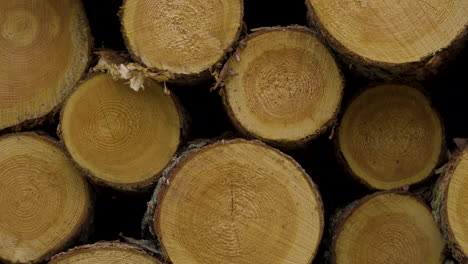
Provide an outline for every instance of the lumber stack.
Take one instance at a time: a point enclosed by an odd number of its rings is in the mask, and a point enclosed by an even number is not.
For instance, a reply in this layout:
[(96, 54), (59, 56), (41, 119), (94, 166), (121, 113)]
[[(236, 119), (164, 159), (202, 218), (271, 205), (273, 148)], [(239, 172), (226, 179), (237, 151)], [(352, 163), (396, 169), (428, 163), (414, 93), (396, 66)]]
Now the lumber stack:
[[(468, 96), (468, 90), (445, 89), (458, 80), (465, 87), (468, 56), (468, 2), (464, 0), (360, 0), (356, 1), (310, 0), (280, 10), (273, 4), (250, 0), (124, 0), (120, 1), (62, 0), (1, 0), (0, 5), (0, 263), (135, 263), (311, 264), (322, 263), (345, 264), (377, 263), (392, 264), (427, 264), (468, 263), (468, 137), (467, 130), (468, 110), (466, 106), (448, 107)], [(284, 12), (284, 16), (270, 18), (269, 14)]]
[(433, 191), (433, 208), (444, 232), (447, 242), (455, 257), (462, 261), (468, 260), (468, 243), (467, 239), (468, 229), (466, 224), (467, 218), (466, 201), (467, 197), (465, 187), (468, 180), (467, 165), (468, 167), (468, 148), (466, 146), (453, 156), (447, 165), (446, 172), (439, 180)]

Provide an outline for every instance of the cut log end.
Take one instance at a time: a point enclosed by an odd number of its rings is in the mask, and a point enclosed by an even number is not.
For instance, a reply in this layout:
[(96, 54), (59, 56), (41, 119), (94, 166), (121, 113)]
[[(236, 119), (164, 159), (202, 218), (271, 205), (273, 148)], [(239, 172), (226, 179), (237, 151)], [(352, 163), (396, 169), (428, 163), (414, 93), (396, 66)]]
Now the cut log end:
[(138, 92), (133, 91), (123, 80), (114, 81), (109, 74), (97, 74), (83, 82), (67, 101), (62, 111), (61, 120), (61, 136), (70, 155), (89, 175), (95, 182), (130, 191), (149, 186), (155, 182), (176, 151), (181, 141), (183, 118), (173, 97), (164, 92), (164, 88), (155, 82), (147, 79), (145, 89)]
[(85, 264), (108, 263), (144, 264), (161, 264), (161, 262), (140, 248), (136, 246), (127, 243), (113, 242), (100, 242), (90, 245), (79, 246), (63, 253), (58, 254), (52, 258), (49, 264)]
[[(462, 39), (467, 37), (468, 15), (467, 17), (468, 2), (464, 0), (451, 0), (447, 1), (431, 0), (423, 1), (399, 0), (397, 4), (391, 4), (387, 1), (375, 1), (361, 0), (357, 1), (321, 0), (307, 0), (310, 20), (314, 26), (318, 27), (333, 46), (338, 51), (358, 65), (370, 66), (367, 70), (372, 71), (372, 66), (381, 68), (387, 71), (407, 74), (416, 73), (421, 68), (427, 68), (433, 66), (434, 62), (462, 47)], [(440, 52), (447, 49), (451, 52)]]
[(434, 169), (442, 157), (444, 150), (444, 133), (442, 123), (438, 114), (432, 106), (428, 98), (419, 90), (410, 86), (389, 84), (374, 86), (364, 91), (352, 101), (346, 110), (339, 128), (338, 139), (338, 147), (346, 165), (352, 174), (372, 188), (386, 190), (399, 188), (420, 182), (431, 176)]
[(69, 0), (62, 1), (48, 0), (33, 3), (25, 0), (4, 0), (0, 9), (0, 48), (0, 105), (0, 129), (21, 124), (25, 122), (42, 118), (53, 110), (61, 103), (84, 73), (87, 67), (90, 55), (91, 41), (86, 15), (79, 1)]
[(343, 84), (343, 78), (331, 54), (312, 32), (304, 27), (292, 26), (293, 27), (263, 29), (251, 35), (244, 41), (242, 46), (233, 56), (226, 65), (223, 71), (225, 75), (224, 102), (229, 115), (238, 128), (245, 133), (277, 145), (299, 145), (321, 133), (332, 124), (338, 111), (342, 96)]
[(303, 169), (289, 157), (257, 141), (238, 140), (222, 141), (194, 150), (183, 157), (169, 173), (168, 178), (163, 181), (157, 197), (157, 205), (153, 220), (155, 232), (158, 236), (165, 254), (174, 263), (309, 263), (314, 257), (323, 231), (323, 209), (318, 190)]
[(442, 210), (438, 212), (438, 215), (442, 221), (445, 233), (455, 257), (462, 263), (468, 262), (468, 198), (467, 194), (468, 184), (468, 147), (466, 147), (456, 155), (453, 158), (450, 162), (446, 173), (439, 182), (441, 189), (442, 201)]
[(23, 133), (21, 134), (10, 134), (0, 137), (0, 190), (0, 260), (15, 263), (35, 263), (49, 257), (70, 244), (87, 225), (91, 206), (89, 188), (85, 180), (74, 166), (67, 158), (65, 154), (58, 144), (50, 139), (31, 133)]
[(219, 61), (238, 38), (242, 24), (243, 10), (242, 0), (211, 0), (202, 2), (190, 0), (165, 1), (125, 0), (122, 9), (122, 29), (128, 48), (136, 58), (148, 67), (163, 70), (182, 75), (192, 75), (199, 74), (209, 69)]
[(385, 192), (381, 192), (366, 197), (353, 204), (343, 213), (342, 218), (335, 232), (332, 248), (332, 263), (343, 264), (378, 263), (416, 263), (439, 264), (443, 263), (444, 255), (444, 241), (441, 233), (428, 207), (420, 200), (408, 194)]

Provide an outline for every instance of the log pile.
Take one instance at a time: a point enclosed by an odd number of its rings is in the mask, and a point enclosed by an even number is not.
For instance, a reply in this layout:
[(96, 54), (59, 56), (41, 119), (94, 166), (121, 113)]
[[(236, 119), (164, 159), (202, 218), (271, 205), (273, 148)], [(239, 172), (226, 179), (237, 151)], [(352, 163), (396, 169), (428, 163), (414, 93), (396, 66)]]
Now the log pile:
[(468, 2), (464, 0), (384, 0), (375, 1), (301, 0), (301, 9), (285, 8), (282, 18), (267, 15), (283, 11), (280, 7), (250, 0), (123, 0), (119, 1), (65, 0), (1, 0), (0, 5), (0, 263), (145, 263), (308, 264), (312, 263), (353, 264), (370, 263), (427, 264), (468, 263), (468, 109), (464, 104), (453, 109), (452, 103), (468, 97), (468, 90), (451, 88), (458, 79), (465, 88), (468, 56)]

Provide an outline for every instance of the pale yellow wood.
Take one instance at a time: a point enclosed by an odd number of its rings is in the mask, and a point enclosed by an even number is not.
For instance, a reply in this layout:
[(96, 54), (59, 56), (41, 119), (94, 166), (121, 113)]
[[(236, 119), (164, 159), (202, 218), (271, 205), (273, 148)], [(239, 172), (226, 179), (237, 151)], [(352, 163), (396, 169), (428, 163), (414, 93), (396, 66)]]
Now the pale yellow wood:
[(307, 0), (314, 10), (323, 27), (345, 48), (358, 55), (371, 60), (390, 63), (418, 62), (424, 57), (430, 56), (449, 45), (468, 26), (468, 1), (463, 0), (351, 0)]
[(24, 121), (40, 118), (50, 112), (63, 100), (83, 74), (87, 66), (90, 54), (89, 45), (89, 31), (85, 14), (80, 2), (75, 0), (47, 0), (39, 1), (17, 0), (1, 0), (0, 5), (0, 129), (18, 124)]
[(430, 176), (438, 162), (443, 148), (443, 130), (442, 123), (437, 113), (432, 107), (427, 97), (417, 89), (404, 85), (378, 85), (367, 90), (354, 99), (346, 110), (339, 128), (338, 139), (341, 152), (352, 173), (372, 187), (379, 189), (393, 189), (416, 183)]
[(374, 264), (378, 263), (393, 264), (441, 264), (443, 260), (444, 240), (429, 208), (419, 200), (411, 196), (392, 193), (380, 193), (364, 199), (359, 202), (339, 228), (335, 238), (334, 251), (334, 259), (336, 264)]
[(454, 239), (467, 257), (468, 255), (468, 148), (465, 148), (465, 151), (463, 152), (459, 162), (452, 174), (448, 188), (446, 200), (447, 211), (448, 227)]
[(96, 244), (80, 246), (64, 253), (59, 254), (52, 259), (48, 264), (114, 264), (118, 263), (127, 264), (161, 264), (158, 260), (140, 249), (134, 246), (122, 243), (112, 242), (101, 242)]
[(159, 202), (160, 207), (155, 215), (155, 230), (168, 256), (173, 263), (233, 263), (237, 264), (282, 263), (308, 264), (314, 257), (317, 247), (320, 242), (323, 228), (323, 211), (319, 194), (309, 177), (292, 159), (271, 148), (256, 141), (233, 140), (210, 145), (190, 154), (177, 164), (166, 181)]
[(208, 69), (221, 59), (224, 54), (237, 38), (241, 26), (243, 9), (242, 0), (206, 0), (202, 1), (192, 0), (125, 0), (122, 8), (123, 12), (122, 21), (123, 29), (129, 50), (137, 56), (146, 66), (181, 74), (196, 74)]
[(146, 80), (145, 89), (137, 92), (133, 91), (125, 81), (119, 80), (115, 81), (109, 74), (100, 74), (83, 82), (67, 101), (64, 107), (61, 118), (61, 135), (67, 149), (75, 161), (97, 179), (106, 183), (119, 185), (132, 184), (152, 183), (155, 177), (162, 171), (174, 154), (180, 142), (182, 121), (175, 103), (171, 96), (165, 93), (163, 87), (154, 81)]
[(90, 204), (90, 194), (85, 180), (59, 147), (52, 140), (32, 134), (8, 134), (0, 138), (0, 259), (21, 263), (35, 261), (49, 253), (53, 254), (71, 240), (74, 236), (78, 235), (79, 229), (86, 221)]
[(343, 86), (343, 81), (338, 68), (331, 54), (323, 44), (309, 31), (302, 27), (289, 27), (285, 28), (267, 29), (252, 35), (244, 43), (239, 51), (235, 53), (227, 65), (228, 76), (225, 81), (225, 100), (235, 122), (250, 134), (266, 140), (290, 142), (298, 141), (323, 132), (329, 122), (334, 119), (341, 101)]

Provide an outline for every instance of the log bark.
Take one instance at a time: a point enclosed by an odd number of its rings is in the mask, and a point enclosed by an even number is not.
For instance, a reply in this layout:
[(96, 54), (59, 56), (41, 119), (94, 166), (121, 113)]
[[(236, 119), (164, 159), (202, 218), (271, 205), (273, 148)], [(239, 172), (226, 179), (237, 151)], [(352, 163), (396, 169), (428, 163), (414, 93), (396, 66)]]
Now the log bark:
[(28, 133), (8, 134), (0, 137), (0, 197), (0, 261), (10, 263), (37, 263), (47, 259), (58, 252), (69, 246), (77, 239), (82, 240), (88, 235), (93, 211), (91, 193), (87, 182), (73, 164), (66, 156), (62, 146), (54, 140), (29, 132)]
[(4, 0), (0, 6), (0, 17), (3, 18), (0, 25), (0, 89), (0, 130), (14, 126), (31, 125), (39, 122), (50, 113), (58, 111), (61, 103), (84, 74), (88, 67), (92, 44), (92, 40), (86, 16), (80, 1), (68, 0), (64, 1), (50, 0), (32, 3), (25, 0)]
[(294, 160), (278, 151), (259, 142), (236, 139), (208, 144), (201, 142), (193, 145), (168, 167), (167, 173), (160, 181), (148, 208), (148, 212), (145, 219), (151, 230), (157, 236), (165, 258), (175, 263), (290, 263), (310, 263), (314, 257), (323, 232), (323, 207), (319, 193), (315, 185), (304, 171)]
[(177, 165), (180, 161), (193, 152), (195, 152), (209, 144), (217, 142), (217, 140), (201, 139), (195, 141), (191, 141), (174, 156), (169, 164), (162, 173), (160, 178), (157, 183), (150, 201), (148, 202), (148, 206), (142, 221), (141, 230), (142, 228), (142, 236), (150, 239), (157, 238), (154, 228), (154, 216), (156, 208), (158, 204), (159, 195), (163, 185), (168, 183), (167, 179), (168, 179), (171, 172)]
[(66, 264), (70, 263), (77, 264), (114, 263), (139, 264), (162, 264), (160, 261), (142, 248), (132, 244), (115, 241), (113, 242), (102, 242), (76, 247), (65, 252), (58, 254), (52, 258), (49, 264)]
[(425, 79), (436, 74), (453, 60), (466, 44), (468, 39), (468, 18), (467, 13), (468, 3), (463, 0), (453, 0), (449, 3), (433, 0), (421, 2), (409, 0), (401, 0), (392, 4), (388, 1), (350, 1), (306, 0), (308, 11), (309, 24), (320, 32), (323, 37), (335, 51), (341, 54), (345, 64), (371, 78), (392, 80), (399, 78)]
[(122, 32), (127, 47), (135, 61), (139, 62), (153, 72), (166, 72), (172, 75), (172, 79), (197, 79), (209, 77), (216, 64), (224, 59), (225, 53), (230, 51), (232, 46), (237, 40), (241, 32), (243, 15), (243, 0), (220, 0), (204, 2), (185, 0), (156, 2), (136, 0), (125, 0), (122, 6), (121, 13)]
[(466, 190), (468, 185), (468, 147), (465, 146), (453, 156), (446, 166), (444, 175), (440, 177), (434, 188), (433, 193), (432, 207), (435, 215), (443, 230), (445, 237), (454, 256), (458, 260), (462, 263), (468, 262), (468, 215)]
[(164, 88), (156, 82), (149, 79), (145, 80), (145, 89), (137, 92), (133, 91), (123, 80), (114, 80), (109, 74), (99, 73), (90, 75), (67, 100), (61, 113), (59, 133), (71, 158), (75, 161), (85, 174), (96, 183), (125, 191), (135, 191), (149, 188), (154, 184), (177, 150), (183, 139), (186, 128), (186, 120), (181, 107), (173, 95), (165, 93)]
[(354, 202), (338, 213), (334, 219), (334, 231), (331, 248), (331, 263), (343, 264), (378, 263), (421, 263), (442, 264), (445, 258), (444, 248), (445, 243), (431, 212), (426, 204), (421, 199), (406, 192), (393, 192), (385, 191), (374, 193)]
[(225, 108), (234, 125), (246, 135), (260, 139), (276, 146), (291, 148), (302, 146), (307, 142), (325, 132), (336, 120), (336, 116), (339, 110), (343, 92), (344, 80), (338, 67), (332, 55), (308, 28), (298, 26), (263, 28), (250, 35), (240, 43), (238, 49), (225, 65), (220, 78), (223, 86), (222, 94)]
[(92, 68), (92, 72), (106, 72), (112, 75), (115, 80), (119, 79), (127, 81), (133, 90), (138, 91), (145, 88), (145, 84), (147, 85), (150, 79), (164, 84), (166, 94), (171, 92), (166, 88), (166, 82), (167, 82), (174, 78), (172, 74), (164, 71), (153, 71), (142, 66), (142, 65), (131, 60), (131, 55), (126, 52), (120, 52), (108, 49), (101, 49), (95, 52), (99, 57), (98, 63)]
[(383, 190), (398, 189), (422, 182), (432, 176), (435, 168), (445, 156), (445, 139), (443, 123), (439, 115), (422, 89), (412, 86), (391, 83), (374, 85), (368, 87), (356, 95), (345, 110), (337, 134), (336, 140), (337, 156), (351, 175), (370, 188)]

